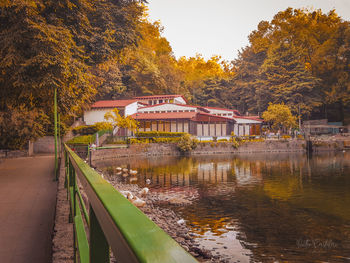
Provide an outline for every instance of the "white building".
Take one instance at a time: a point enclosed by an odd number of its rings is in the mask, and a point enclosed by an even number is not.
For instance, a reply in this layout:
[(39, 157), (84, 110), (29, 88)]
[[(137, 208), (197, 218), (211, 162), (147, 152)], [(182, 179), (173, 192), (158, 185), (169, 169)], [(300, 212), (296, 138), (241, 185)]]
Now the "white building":
[(187, 102), (183, 95), (154, 95), (150, 96), (145, 96), (135, 97), (133, 98), (139, 101), (148, 105), (154, 105), (164, 103), (184, 104), (187, 104)]
[(240, 136), (259, 135), (261, 134), (261, 127), (263, 120), (262, 120), (257, 116), (242, 116), (239, 111), (230, 109), (219, 108), (215, 107), (204, 107), (204, 109), (208, 110), (210, 114), (218, 116), (233, 118), (236, 122), (235, 122), (233, 131), (236, 136)]
[(138, 101), (138, 100), (133, 99), (131, 100), (108, 100), (98, 101), (93, 104), (90, 109), (84, 112), (83, 119), (86, 125), (92, 125), (98, 122), (102, 122), (105, 121), (104, 117), (106, 113), (116, 108), (119, 110), (119, 114), (123, 116), (127, 116), (132, 115), (137, 112), (138, 109), (145, 106), (145, 104)]
[(96, 123), (104, 121), (104, 115), (116, 107), (122, 116), (131, 116), (140, 122), (140, 131), (155, 131), (188, 132), (199, 137), (209, 137), (213, 136), (220, 137), (230, 136), (231, 132), (238, 136), (257, 135), (261, 135), (261, 126), (263, 121), (257, 116), (243, 116), (236, 110), (213, 107), (205, 107), (189, 105), (182, 95), (157, 95), (153, 96), (134, 97), (132, 100), (120, 100), (98, 101), (92, 105), (90, 110), (84, 112), (84, 120), (87, 125), (91, 125)]

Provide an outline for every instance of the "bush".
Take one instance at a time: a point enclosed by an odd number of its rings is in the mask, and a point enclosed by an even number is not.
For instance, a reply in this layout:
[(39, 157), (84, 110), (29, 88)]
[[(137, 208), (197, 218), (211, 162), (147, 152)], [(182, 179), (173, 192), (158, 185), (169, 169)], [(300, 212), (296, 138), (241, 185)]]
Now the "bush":
[(94, 136), (96, 135), (81, 135), (83, 136), (78, 136), (71, 139), (72, 140), (67, 141), (67, 144), (83, 144), (87, 145), (92, 143), (95, 142), (96, 137)]
[(218, 142), (227, 142), (229, 140), (225, 139), (219, 139)]
[(190, 151), (196, 148), (198, 143), (198, 140), (193, 138), (192, 137), (191, 135), (186, 133), (182, 136), (177, 144), (178, 148), (180, 152), (185, 153)]
[(232, 137), (231, 139), (232, 145), (233, 148), (237, 149), (238, 148), (240, 144), (236, 139), (237, 138)]
[(78, 126), (74, 128), (73, 127), (73, 131), (72, 129), (74, 135), (88, 135), (96, 133), (98, 130), (98, 129), (96, 125), (92, 125), (86, 126), (88, 125), (81, 125), (83, 126)]
[(72, 129), (74, 135), (87, 135), (94, 134), (98, 131), (100, 136), (107, 132), (107, 131), (111, 131), (113, 128), (111, 124), (112, 123), (104, 122), (99, 122), (93, 125), (86, 125), (78, 126)]
[(292, 137), (289, 135), (284, 135), (283, 134), (282, 139), (290, 139)]

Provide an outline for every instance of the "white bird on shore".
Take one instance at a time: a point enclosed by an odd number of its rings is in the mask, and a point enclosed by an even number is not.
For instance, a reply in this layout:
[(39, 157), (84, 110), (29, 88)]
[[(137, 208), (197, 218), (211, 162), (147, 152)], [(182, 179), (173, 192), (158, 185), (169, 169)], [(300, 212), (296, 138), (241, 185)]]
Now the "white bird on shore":
[(132, 204), (133, 204), (137, 207), (143, 207), (146, 203), (145, 201), (141, 199), (136, 196), (131, 200)]
[(185, 220), (183, 219), (181, 219), (177, 221), (177, 224), (180, 225), (185, 224)]
[(147, 185), (151, 184), (151, 180), (150, 179), (146, 179), (146, 183)]
[(124, 173), (121, 175), (125, 178), (129, 176), (129, 174), (128, 173)]
[(132, 175), (136, 175), (137, 173), (137, 171), (135, 170), (131, 170), (130, 168), (129, 174)]
[(144, 197), (148, 194), (149, 190), (150, 189), (146, 187), (142, 189), (139, 193), (140, 195)]
[(130, 177), (129, 180), (130, 183), (135, 182), (139, 179), (135, 176), (136, 177)]
[(125, 174), (126, 172), (127, 174), (128, 170), (127, 168), (123, 168), (122, 170)]
[(122, 171), (122, 168), (121, 167), (117, 167), (116, 170), (118, 171)]
[(129, 200), (132, 200), (134, 198), (133, 194), (129, 191), (120, 191), (121, 194)]
[(117, 172), (116, 175), (118, 176), (122, 175), (122, 174), (121, 170), (120, 172)]

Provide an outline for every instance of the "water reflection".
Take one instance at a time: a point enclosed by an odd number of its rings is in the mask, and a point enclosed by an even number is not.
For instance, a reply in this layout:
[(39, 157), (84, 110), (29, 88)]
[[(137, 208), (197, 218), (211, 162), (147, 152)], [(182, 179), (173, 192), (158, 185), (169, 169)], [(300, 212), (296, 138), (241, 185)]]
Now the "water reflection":
[(233, 261), (272, 262), (276, 261), (301, 262), (345, 262), (350, 260), (350, 153), (314, 155), (310, 158), (300, 154), (285, 154), (222, 156), (204, 156), (183, 158), (177, 157), (169, 157), (119, 160), (112, 163), (99, 163), (100, 167), (128, 165), (139, 171), (138, 185), (144, 186), (146, 179), (152, 179), (152, 191), (179, 193), (195, 197), (191, 204), (181, 207), (175, 207), (189, 223), (191, 230), (202, 245), (228, 257)]

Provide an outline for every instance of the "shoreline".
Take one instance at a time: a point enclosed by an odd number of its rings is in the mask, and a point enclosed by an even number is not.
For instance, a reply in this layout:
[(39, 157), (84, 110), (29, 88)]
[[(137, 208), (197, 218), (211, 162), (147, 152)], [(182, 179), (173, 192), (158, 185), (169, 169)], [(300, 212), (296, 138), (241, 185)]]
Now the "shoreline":
[[(91, 151), (91, 165), (96, 167), (95, 163), (100, 161), (126, 157), (168, 156), (191, 156), (210, 155), (233, 154), (239, 154), (286, 153), (306, 153), (307, 142), (304, 140), (271, 140), (255, 142), (245, 142), (236, 149), (232, 145), (230, 142), (211, 142), (199, 143), (195, 149), (189, 152), (182, 154), (179, 151), (175, 143), (156, 143), (132, 144), (127, 148), (110, 148), (106, 147), (102, 149)], [(339, 140), (330, 140), (326, 141), (320, 140), (314, 140), (312, 144), (312, 153), (331, 152), (343, 151), (349, 149), (345, 145), (345, 141)]]
[[(218, 255), (214, 255), (211, 251), (201, 248), (199, 243), (195, 241), (192, 233), (190, 233), (189, 229), (184, 221), (172, 208), (172, 206), (184, 206), (189, 203), (191, 203), (191, 200), (184, 198), (176, 198), (163, 193), (155, 193), (150, 190), (146, 197), (142, 197), (140, 198), (146, 202), (146, 205), (142, 207), (138, 207), (145, 215), (162, 229), (187, 251), (200, 262), (226, 262), (228, 261)], [(109, 175), (103, 174), (103, 177), (119, 191), (130, 191), (132, 194), (140, 197), (139, 193), (142, 188), (135, 184), (124, 182), (122, 178), (114, 173)], [(102, 171), (97, 168), (97, 172), (102, 175)]]

